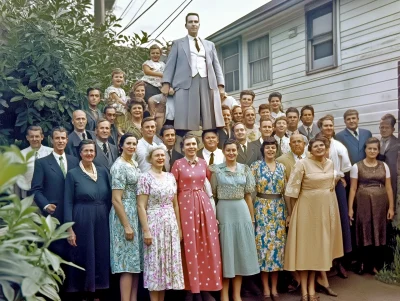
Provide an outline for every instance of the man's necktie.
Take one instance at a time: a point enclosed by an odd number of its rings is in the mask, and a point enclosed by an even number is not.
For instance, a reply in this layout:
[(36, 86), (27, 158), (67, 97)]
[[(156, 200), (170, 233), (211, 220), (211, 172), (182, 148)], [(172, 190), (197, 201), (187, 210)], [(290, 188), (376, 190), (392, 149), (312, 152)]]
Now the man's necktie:
[(64, 179), (66, 175), (66, 171), (64, 163), (64, 159), (61, 155), (59, 158), (59, 162), (61, 170), (64, 176)]
[(106, 143), (103, 143), (103, 146), (102, 146), (104, 154), (107, 156), (108, 156), (108, 152), (107, 148)]
[(35, 151), (35, 159), (36, 161), (39, 157), (38, 151)]
[(195, 44), (195, 46), (198, 52), (200, 51), (200, 46), (199, 46), (197, 38), (194, 38)]
[(382, 155), (384, 155), (385, 151), (387, 147), (387, 144), (388, 140), (383, 140), (382, 138), (381, 142), (380, 153)]
[(82, 140), (86, 140), (86, 134), (84, 133), (82, 133)]
[(169, 160), (169, 170), (171, 170), (172, 166), (172, 151), (170, 150), (166, 151), (168, 152)]
[(311, 135), (311, 131), (310, 127), (307, 127), (307, 139), (310, 140)]
[(209, 165), (215, 164), (214, 163), (214, 154), (215, 153), (211, 152), (209, 161)]
[(282, 138), (280, 138), (279, 143), (278, 150), (277, 148), (276, 158), (280, 157), (282, 154)]
[(246, 156), (247, 153), (247, 149), (246, 145), (243, 145), (243, 151)]
[(357, 140), (359, 139), (357, 131), (353, 131), (354, 135)]

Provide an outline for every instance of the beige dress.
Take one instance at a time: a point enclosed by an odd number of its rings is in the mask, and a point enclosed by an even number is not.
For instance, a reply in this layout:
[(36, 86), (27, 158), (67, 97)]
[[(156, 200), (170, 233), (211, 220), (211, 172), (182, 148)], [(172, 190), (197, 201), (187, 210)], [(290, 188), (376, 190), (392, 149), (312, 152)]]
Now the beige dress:
[(302, 270), (327, 271), (331, 268), (333, 259), (343, 256), (343, 248), (340, 218), (334, 186), (334, 171), (332, 161), (328, 160), (324, 163), (318, 162), (310, 158), (306, 158), (297, 162), (292, 172), (287, 186), (285, 195), (294, 198), (298, 198), (292, 212), (285, 252), (285, 256), (284, 269), (289, 271)]

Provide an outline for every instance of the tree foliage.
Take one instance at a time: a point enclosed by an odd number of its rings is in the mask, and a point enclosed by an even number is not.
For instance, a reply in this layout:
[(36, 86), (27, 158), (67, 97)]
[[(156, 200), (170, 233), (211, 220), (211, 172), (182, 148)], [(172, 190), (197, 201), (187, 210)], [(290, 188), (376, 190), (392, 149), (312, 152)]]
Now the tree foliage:
[(50, 216), (45, 218), (36, 213), (39, 208), (32, 206), (32, 196), (21, 200), (11, 192), (17, 177), (27, 171), (26, 163), (32, 153), (25, 159), (15, 145), (10, 147), (4, 147), (5, 152), (0, 154), (0, 200), (0, 300), (17, 301), (21, 300), (34, 301), (44, 300), (43, 295), (50, 300), (60, 300), (58, 293), (58, 285), (64, 281), (65, 275), (60, 266), (62, 263), (78, 267), (71, 263), (65, 261), (57, 255), (47, 249), (53, 241), (68, 237), (67, 229), (74, 223), (66, 223), (57, 228), (58, 220)]
[(2, 0), (0, 4), (0, 51), (0, 122), (3, 123), (0, 133), (0, 143), (5, 142), (4, 137), (11, 134), (10, 130), (14, 130), (13, 138), (22, 137), (29, 125), (41, 125), (47, 135), (54, 126), (59, 125), (69, 128), (73, 110), (85, 107), (86, 91), (87, 87), (97, 87), (103, 90), (111, 84), (111, 71), (115, 68), (121, 68), (126, 72), (128, 83), (134, 81), (140, 72), (142, 63), (146, 59), (147, 51), (139, 45), (147, 41), (138, 35), (129, 36), (116, 34), (120, 26), (116, 17), (108, 12), (104, 25), (94, 28), (94, 18), (91, 13), (92, 5), (90, 0)]

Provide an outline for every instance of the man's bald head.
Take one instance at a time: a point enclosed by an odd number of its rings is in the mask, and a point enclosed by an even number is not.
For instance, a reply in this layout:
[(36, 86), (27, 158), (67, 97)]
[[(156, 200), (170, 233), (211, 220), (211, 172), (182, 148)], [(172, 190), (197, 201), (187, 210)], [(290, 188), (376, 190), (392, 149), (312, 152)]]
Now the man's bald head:
[(78, 132), (83, 132), (85, 129), (87, 123), (87, 119), (86, 114), (84, 111), (80, 110), (75, 110), (73, 113), (72, 119), (72, 123), (74, 126), (74, 130)]
[(305, 143), (303, 135), (299, 134), (293, 134), (290, 138), (290, 142), (289, 144), (291, 148), (292, 153), (293, 153), (298, 156), (302, 155), (304, 152), (305, 147)]

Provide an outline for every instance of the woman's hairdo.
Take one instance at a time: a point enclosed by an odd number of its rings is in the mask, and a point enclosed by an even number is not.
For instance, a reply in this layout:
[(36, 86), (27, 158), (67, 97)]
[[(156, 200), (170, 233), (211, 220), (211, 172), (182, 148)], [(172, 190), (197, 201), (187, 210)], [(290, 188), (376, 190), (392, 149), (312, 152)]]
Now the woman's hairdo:
[(185, 134), (182, 138), (182, 140), (180, 144), (182, 150), (184, 146), (186, 140), (193, 138), (195, 139), (197, 145), (199, 145), (199, 141), (197, 137), (197, 136), (192, 133), (189, 132)]
[(156, 151), (159, 150), (163, 150), (165, 155), (166, 151), (167, 153), (167, 149), (165, 145), (164, 144), (160, 144), (155, 146), (150, 146), (148, 149), (148, 154), (147, 152), (146, 158), (145, 158), (148, 163), (151, 163), (152, 154)]
[(131, 137), (135, 138), (137, 144), (137, 142), (138, 142), (136, 137), (131, 133), (127, 133), (123, 135), (122, 135), (119, 142), (118, 146), (118, 150), (121, 155), (123, 151), (122, 148), (124, 144), (126, 139)]
[(95, 153), (94, 158), (95, 158), (97, 154), (96, 149), (96, 145), (95, 141), (94, 141), (90, 139), (85, 139), (81, 141), (78, 147), (78, 154), (81, 160), (82, 160), (82, 158), (80, 154), (84, 147), (88, 145), (93, 145), (94, 147)]
[(330, 144), (330, 141), (324, 136), (317, 137), (317, 136), (313, 138), (309, 141), (308, 150), (310, 153), (312, 148), (312, 147), (314, 143), (319, 142), (323, 142), (323, 143), (325, 146), (325, 148), (329, 148)]
[(275, 145), (277, 150), (278, 148), (278, 143), (274, 137), (270, 136), (265, 139), (264, 140), (260, 148), (261, 153), (263, 158), (264, 158), (265, 154), (265, 146), (270, 145)]
[[(141, 98), (137, 98), (133, 96), (128, 103), (128, 112), (130, 113), (133, 106), (136, 105), (140, 105), (142, 108), (144, 112), (146, 104), (145, 101)], [(132, 91), (131, 94), (133, 93)]]
[(225, 150), (226, 146), (234, 144), (235, 144), (237, 148), (238, 146), (238, 144), (236, 140), (232, 139), (227, 139), (223, 144), (223, 150)]
[(369, 137), (371, 138), (368, 138), (365, 144), (365, 146), (372, 144), (376, 144), (378, 145), (378, 149), (380, 152), (380, 142), (378, 138), (374, 137)]

